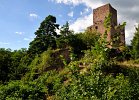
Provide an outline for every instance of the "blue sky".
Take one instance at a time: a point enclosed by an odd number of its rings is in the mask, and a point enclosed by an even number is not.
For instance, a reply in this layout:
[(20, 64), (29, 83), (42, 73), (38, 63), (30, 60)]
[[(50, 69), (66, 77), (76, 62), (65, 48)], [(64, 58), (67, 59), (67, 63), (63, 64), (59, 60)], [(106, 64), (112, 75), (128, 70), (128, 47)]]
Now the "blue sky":
[[(45, 0), (4, 0), (0, 0), (0, 41), (0, 48), (9, 48), (13, 49), (28, 48), (29, 45), (28, 45), (31, 40), (32, 40), (34, 36), (35, 38), (34, 33), (44, 19), (44, 18), (50, 14), (56, 16), (58, 25), (59, 24), (62, 25), (66, 23), (66, 21), (70, 21), (72, 22), (77, 19), (80, 15), (80, 12), (78, 11), (82, 11), (84, 9), (84, 5), (76, 6), (76, 7), (74, 6), (62, 4), (57, 4), (57, 3)], [(74, 10), (74, 13), (73, 12)], [(74, 15), (74, 18), (73, 16)]]
[[(120, 22), (125, 21), (127, 22), (126, 39), (127, 43), (129, 43), (133, 36), (134, 26), (139, 20), (135, 17), (134, 16), (130, 16), (130, 13), (137, 15), (139, 12), (135, 10), (138, 8), (139, 1), (135, 0), (136, 1), (135, 5), (131, 5), (130, 0), (122, 0), (124, 1), (118, 0), (116, 2), (108, 0), (97, 0), (99, 1), (93, 0), (0, 0), (0, 48), (10, 48), (13, 50), (23, 48), (28, 48), (30, 40), (31, 42), (35, 36), (34, 33), (36, 31), (40, 24), (44, 19), (46, 17), (51, 14), (52, 15), (54, 15), (57, 19), (57, 23), (61, 25), (65, 24), (67, 20), (68, 21), (70, 22), (70, 28), (77, 32), (84, 30), (85, 28), (93, 23), (93, 19), (92, 10), (97, 7), (104, 4), (109, 3), (113, 6), (118, 10), (119, 10), (118, 17)], [(129, 7), (134, 9), (133, 10), (127, 12), (125, 9)], [(137, 7), (137, 8), (134, 7), (138, 6)]]

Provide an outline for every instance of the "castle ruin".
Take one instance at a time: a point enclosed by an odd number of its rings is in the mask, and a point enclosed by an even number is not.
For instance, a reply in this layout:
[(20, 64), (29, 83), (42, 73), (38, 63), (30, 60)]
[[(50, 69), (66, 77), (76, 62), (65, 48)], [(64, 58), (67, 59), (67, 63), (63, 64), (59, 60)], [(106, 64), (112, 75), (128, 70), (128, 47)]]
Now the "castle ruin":
[[(104, 26), (104, 21), (109, 14), (111, 14), (110, 25), (110, 30), (111, 31), (107, 32), (107, 41), (109, 41), (110, 42), (111, 40), (111, 44), (109, 45), (113, 46), (116, 45), (120, 46), (124, 46), (125, 44), (125, 28), (120, 29), (122, 28), (120, 28), (120, 23), (118, 26), (117, 21), (117, 10), (113, 8), (110, 4), (106, 4), (106, 5), (101, 6), (93, 10), (93, 25), (87, 28), (89, 29), (87, 30), (96, 31), (99, 33), (104, 34), (106, 30)], [(115, 41), (114, 42), (115, 34), (119, 33), (118, 35), (119, 39), (118, 39)]]

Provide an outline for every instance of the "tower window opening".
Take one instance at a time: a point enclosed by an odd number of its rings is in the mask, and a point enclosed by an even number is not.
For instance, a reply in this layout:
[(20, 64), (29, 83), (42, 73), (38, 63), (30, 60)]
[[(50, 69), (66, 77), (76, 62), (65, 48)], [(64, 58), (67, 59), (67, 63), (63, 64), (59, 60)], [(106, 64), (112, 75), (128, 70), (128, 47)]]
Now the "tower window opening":
[(96, 31), (98, 28), (98, 26), (95, 26)]

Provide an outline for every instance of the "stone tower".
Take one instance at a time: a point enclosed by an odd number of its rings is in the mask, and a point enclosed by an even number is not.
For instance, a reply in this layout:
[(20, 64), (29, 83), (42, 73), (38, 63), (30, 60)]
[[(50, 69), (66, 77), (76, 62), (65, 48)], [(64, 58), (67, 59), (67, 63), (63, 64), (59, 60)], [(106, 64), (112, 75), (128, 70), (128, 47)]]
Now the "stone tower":
[[(112, 45), (116, 44), (121, 45), (125, 45), (125, 33), (124, 29), (125, 31), (124, 27), (123, 29), (120, 29), (120, 26), (117, 25), (117, 10), (113, 8), (110, 4), (106, 4), (106, 5), (101, 6), (93, 10), (93, 25), (87, 28), (90, 30), (96, 31), (102, 34), (104, 34), (106, 30), (104, 26), (104, 21), (106, 17), (110, 14), (111, 14), (111, 18), (110, 22), (111, 26), (110, 24), (111, 27), (110, 30), (107, 34), (107, 41), (112, 41), (114, 37), (117, 32), (120, 33), (119, 36), (119, 40), (115, 41), (112, 42)], [(115, 28), (116, 26), (117, 28), (117, 29)], [(118, 28), (119, 26), (119, 30)]]

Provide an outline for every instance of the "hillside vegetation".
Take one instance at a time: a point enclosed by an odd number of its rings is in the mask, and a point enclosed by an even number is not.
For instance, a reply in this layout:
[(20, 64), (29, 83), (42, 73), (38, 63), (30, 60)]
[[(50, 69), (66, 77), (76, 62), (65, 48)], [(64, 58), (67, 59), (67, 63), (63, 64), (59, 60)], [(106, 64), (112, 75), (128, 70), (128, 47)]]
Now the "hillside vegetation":
[[(1, 48), (0, 51), (0, 100), (139, 100), (139, 70), (138, 66), (139, 62), (139, 27), (137, 27), (131, 46), (118, 46), (116, 49), (112, 48), (108, 48), (109, 42), (106, 41), (107, 33), (110, 27), (109, 18), (106, 18), (105, 24), (106, 30), (103, 37), (100, 38), (100, 34), (96, 32), (92, 32), (85, 30), (84, 32), (75, 34), (73, 30), (69, 30), (69, 24), (68, 22), (64, 25), (59, 29), (59, 26), (56, 22), (56, 18), (52, 15), (48, 15), (45, 19), (40, 25), (38, 29), (35, 33), (36, 37), (34, 39), (29, 45), (30, 45), (28, 49), (13, 50)], [(56, 29), (60, 30), (60, 34), (56, 34)]]

